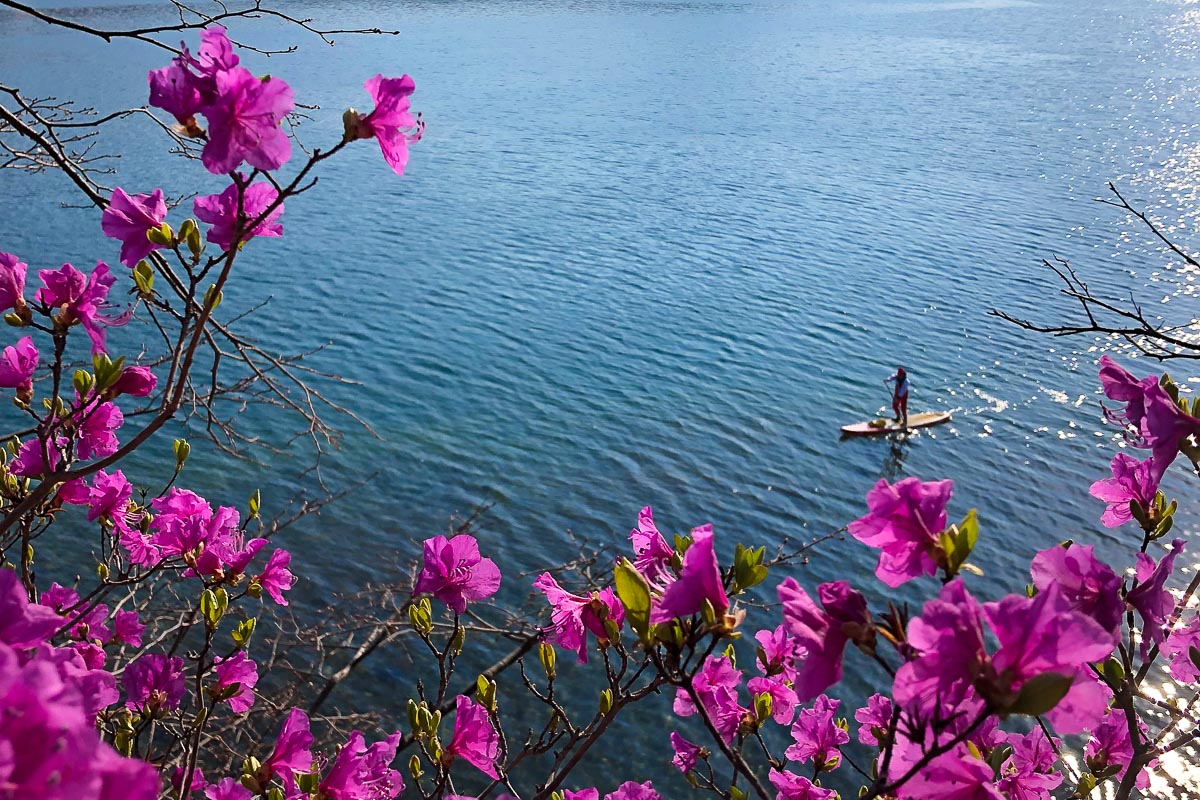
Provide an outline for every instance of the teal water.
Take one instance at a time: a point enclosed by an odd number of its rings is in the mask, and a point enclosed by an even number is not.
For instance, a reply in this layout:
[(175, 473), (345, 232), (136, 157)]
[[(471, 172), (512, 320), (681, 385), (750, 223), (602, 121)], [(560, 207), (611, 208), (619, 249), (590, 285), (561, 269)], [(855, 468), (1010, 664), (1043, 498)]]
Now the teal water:
[[(399, 27), (401, 37), (340, 39), (333, 50), (307, 39), (298, 54), (254, 62), (294, 84), (299, 99), (322, 106), (300, 130), (306, 144), (335, 143), (344, 106), (370, 107), (360, 82), (376, 72), (413, 74), (429, 129), (403, 180), (394, 178), (368, 142), (338, 160), (311, 194), (287, 206), (284, 238), (253, 243), (230, 307), (273, 298), (258, 315), (262, 341), (291, 351), (330, 342), (312, 363), (363, 383), (323, 387), (370, 422), (379, 439), (346, 422), (344, 448), (323, 462), (323, 477), (335, 489), (378, 472), (370, 486), (296, 529), (291, 544), (315, 600), (383, 576), (376, 566), (444, 528), (449, 515), (491, 502), (483, 544), (514, 574), (561, 563), (579, 550), (567, 531), (604, 544), (623, 538), (646, 503), (670, 531), (713, 521), (721, 546), (823, 535), (860, 514), (866, 489), (881, 476), (954, 477), (956, 513), (978, 506), (983, 521), (981, 594), (1017, 586), (1033, 552), (1069, 536), (1116, 549), (1122, 534), (1102, 529), (1087, 484), (1106, 475), (1113, 433), (1101, 425), (1093, 365), (1108, 343), (1032, 336), (986, 315), (994, 307), (1053, 321), (1070, 312), (1039, 260), (1067, 256), (1098, 289), (1136, 286), (1147, 307), (1171, 316), (1194, 313), (1193, 281), (1122, 215), (1095, 202), (1110, 179), (1147, 204), (1185, 241), (1196, 232), (1198, 11), (1183, 0), (891, 2), (536, 2), (338, 2), (284, 5), (342, 26)], [(0, 13), (0, 76), (32, 93), (102, 75), (92, 97), (102, 111), (144, 103), (144, 71), (162, 62), (155, 52), (76, 38)], [(0, 171), (0, 245), (40, 267), (117, 255), (89, 214), (58, 214), (55, 181)], [(953, 409), (954, 422), (901, 443), (838, 440), (837, 425), (873, 416), (889, 399), (880, 381), (902, 362), (913, 376), (912, 410)], [(199, 168), (167, 157), (152, 131), (126, 123), (108, 141), (130, 152), (118, 165), (126, 189), (216, 190)], [(190, 480), (216, 499), (242, 504), (252, 485), (277, 504), (306, 484), (299, 461), (276, 462), (277, 473), (198, 452)], [(833, 542), (815, 554), (802, 579), (866, 581), (874, 560), (857, 542)], [(114, 27), (147, 11), (132, 4), (72, 11)], [(249, 422), (277, 442), (294, 422), (278, 413), (251, 412)], [(283, 44), (297, 34), (265, 26), (235, 31), (252, 40)], [(375, 684), (360, 691), (383, 702), (394, 693)]]

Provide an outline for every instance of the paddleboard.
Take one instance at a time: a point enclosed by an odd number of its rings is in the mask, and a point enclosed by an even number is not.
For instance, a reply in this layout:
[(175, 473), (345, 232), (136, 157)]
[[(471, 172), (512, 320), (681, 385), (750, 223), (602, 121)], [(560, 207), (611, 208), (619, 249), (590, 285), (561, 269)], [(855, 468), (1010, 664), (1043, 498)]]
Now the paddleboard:
[[(891, 418), (887, 418), (884, 425), (877, 426), (869, 422), (862, 422), (841, 426), (842, 434), (853, 436), (864, 436), (885, 434), (905, 430), (899, 422), (893, 422)], [(907, 423), (907, 429), (914, 429), (938, 425), (950, 421), (952, 417), (951, 412), (924, 412), (909, 415)]]

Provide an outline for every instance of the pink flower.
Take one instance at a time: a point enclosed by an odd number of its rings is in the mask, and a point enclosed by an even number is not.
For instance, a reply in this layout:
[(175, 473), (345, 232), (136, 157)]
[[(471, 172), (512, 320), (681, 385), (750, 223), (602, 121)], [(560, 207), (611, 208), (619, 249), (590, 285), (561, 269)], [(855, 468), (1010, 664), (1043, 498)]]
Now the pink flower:
[(1102, 355), (1099, 360), (1100, 365), (1099, 378), (1104, 394), (1110, 399), (1125, 403), (1125, 408), (1119, 412), (1105, 408), (1105, 416), (1110, 420), (1120, 425), (1140, 429), (1145, 413), (1145, 393), (1148, 388), (1158, 384), (1158, 378), (1151, 376), (1140, 380), (1118, 365), (1109, 355)]
[(1130, 508), (1131, 501), (1136, 502), (1144, 509), (1151, 508), (1158, 490), (1158, 481), (1153, 474), (1153, 459), (1139, 461), (1124, 453), (1119, 453), (1112, 459), (1111, 466), (1113, 477), (1095, 482), (1091, 485), (1090, 495), (1109, 503), (1101, 519), (1106, 527), (1113, 528), (1128, 522), (1133, 518)]
[(806, 778), (786, 771), (772, 770), (769, 776), (770, 782), (779, 791), (775, 800), (835, 800), (838, 796), (836, 791), (822, 788)]
[[(284, 204), (280, 203), (251, 229), (247, 227), (274, 204), (278, 197), (278, 191), (266, 181), (251, 184), (242, 189), (236, 181), (219, 194), (196, 198), (194, 202), (194, 212), (197, 218), (211, 225), (206, 236), (207, 240), (227, 251), (232, 247), (236, 238), (239, 243), (245, 243), (255, 236), (278, 237), (283, 235), (283, 226), (277, 222), (284, 210)], [(239, 215), (239, 193), (241, 193), (241, 212)], [(236, 235), (240, 227), (242, 231), (240, 238)], [(244, 177), (239, 173), (239, 182), (244, 181)]]
[(615, 791), (604, 796), (604, 800), (661, 800), (660, 794), (654, 790), (650, 781), (645, 782), (640, 784), (632, 781), (627, 781), (619, 786)]
[(109, 390), (112, 396), (127, 395), (135, 397), (144, 397), (149, 395), (155, 388), (157, 384), (157, 378), (148, 367), (134, 365), (125, 368), (118, 379)]
[(855, 713), (855, 720), (859, 722), (858, 741), (863, 744), (878, 747), (883, 745), (891, 726), (893, 711), (893, 705), (891, 699), (881, 694), (877, 693), (869, 697), (866, 707), (858, 709)]
[(410, 95), (415, 91), (415, 82), (407, 75), (397, 78), (385, 78), (381, 75), (377, 75), (363, 84), (377, 106), (372, 112), (357, 122), (357, 138), (364, 139), (373, 137), (378, 140), (384, 159), (397, 175), (403, 175), (408, 156), (408, 146), (421, 138), (423, 126), (419, 119), (410, 113)]
[(850, 742), (849, 733), (835, 723), (834, 714), (839, 705), (838, 700), (822, 695), (815, 699), (813, 708), (801, 710), (798, 719), (790, 731), (795, 742), (784, 752), (788, 759), (803, 763), (813, 760), (818, 771), (835, 770), (841, 763), (840, 745)]
[(772, 718), (775, 723), (782, 725), (790, 725), (795, 709), (799, 702), (794, 690), (781, 677), (756, 677), (749, 680), (748, 688), (752, 695), (756, 696), (763, 694), (770, 696), (772, 704)]
[[(1193, 647), (1200, 648), (1200, 614), (1195, 614), (1189, 623), (1177, 628), (1163, 644), (1161, 650), (1170, 660), (1170, 673), (1176, 680), (1185, 683), (1192, 683), (1200, 679), (1200, 668), (1191, 659), (1189, 650)], [(0, 642), (4, 635), (0, 632)]]
[(398, 732), (384, 740), (367, 747), (361, 733), (353, 731), (345, 744), (341, 747), (331, 768), (319, 786), (320, 796), (332, 800), (393, 800), (404, 790), (404, 784), (401, 773), (389, 767), (394, 758), (402, 735)]
[(45, 644), (22, 656), (5, 643), (0, 645), (0, 734), (0, 786), (8, 797), (44, 800), (74, 800), (78, 798), (155, 800), (159, 789), (156, 770), (144, 761), (122, 758), (98, 737), (95, 728), (95, 709), (87, 694), (95, 689), (73, 653)]
[[(733, 666), (729, 658), (709, 656), (693, 678), (691, 684), (707, 717), (727, 743), (732, 742), (744, 716), (751, 712), (738, 704), (738, 688), (743, 678), (742, 673)], [(677, 689), (673, 709), (679, 717), (689, 717), (699, 712), (689, 692), (681, 687)]]
[(182, 767), (176, 767), (171, 777), (171, 786), (177, 792), (184, 788), (185, 779), (188, 784), (183, 796), (187, 796), (194, 792), (203, 792), (209, 785), (201, 769), (197, 767), (188, 772)]
[(267, 171), (279, 168), (290, 158), (291, 150), (290, 140), (280, 127), (280, 123), (294, 108), (293, 91), (287, 83), (275, 77), (257, 78), (242, 66), (214, 73), (215, 98), (202, 109), (209, 122), (208, 141), (200, 156), (206, 169), (215, 174), (230, 173), (244, 161), (254, 168)]
[(651, 506), (646, 506), (639, 513), (637, 527), (631, 531), (630, 538), (635, 555), (634, 566), (644, 576), (649, 584), (661, 593), (676, 577), (671, 568), (675, 553), (655, 526)]
[(282, 727), (271, 756), (263, 764), (264, 772), (269, 775), (280, 775), (289, 780), (294, 780), (296, 772), (307, 773), (313, 768), (311, 748), (313, 741), (308, 717), (302, 709), (296, 707), (291, 710)]
[(1058, 759), (1053, 746), (1041, 729), (1035, 727), (1029, 734), (1008, 734), (1007, 741), (1013, 752), (1002, 767), (997, 787), (1003, 796), (1012, 800), (1051, 800), (1051, 791), (1062, 783), (1063, 777), (1053, 769)]
[(30, 335), (22, 338), (14, 345), (6, 346), (0, 356), (0, 387), (17, 389), (17, 396), (27, 402), (31, 400), (33, 391), (32, 377), (39, 363), (39, 353)]
[(424, 566), (414, 586), (414, 594), (429, 593), (436, 597), (457, 613), (464, 613), (468, 601), (477, 602), (491, 596), (498, 590), (501, 579), (500, 571), (492, 560), (480, 556), (477, 540), (473, 536), (461, 534), (450, 539), (440, 535), (424, 541)]
[(715, 555), (712, 526), (705, 525), (692, 530), (693, 542), (684, 555), (679, 577), (666, 588), (661, 598), (651, 609), (650, 624), (656, 624), (695, 614), (701, 611), (707, 601), (719, 617), (729, 608), (729, 601), (724, 589), (721, 572)]
[[(1112, 765), (1119, 765), (1120, 769), (1116, 774), (1116, 780), (1121, 780), (1127, 771), (1134, 754), (1129, 725), (1125, 712), (1119, 708), (1111, 708), (1102, 722), (1091, 730), (1091, 737), (1085, 746), (1084, 754), (1087, 767), (1094, 772), (1099, 772)], [(1148, 774), (1144, 769), (1136, 778), (1135, 785), (1140, 788), (1147, 788), (1149, 780)], [(1147, 734), (1145, 723), (1138, 719), (1137, 724), (1143, 735)]]
[(485, 707), (464, 695), (459, 695), (457, 701), (456, 714), (451, 742), (444, 749), (445, 756), (462, 758), (493, 779), (498, 779), (497, 763), (499, 756), (499, 733), (495, 728)]
[(23, 297), (27, 268), (27, 264), (21, 261), (13, 254), (0, 251), (0, 312), (15, 309), (26, 304)]
[(121, 262), (131, 268), (153, 251), (164, 247), (147, 239), (148, 230), (160, 228), (166, 217), (167, 211), (162, 190), (157, 188), (152, 194), (129, 195), (118, 186), (113, 190), (110, 203), (103, 211), (101, 219), (102, 230), (107, 237), (123, 241), (120, 256)]
[(183, 659), (162, 654), (145, 654), (135, 661), (127, 665), (122, 675), (122, 684), (127, 696), (126, 707), (132, 710), (152, 714), (161, 710), (171, 712), (178, 708), (186, 690)]
[(953, 482), (948, 480), (923, 483), (915, 477), (908, 477), (892, 485), (882, 478), (867, 495), (869, 513), (849, 524), (848, 530), (858, 541), (881, 550), (876, 575), (886, 586), (895, 587), (922, 575), (933, 575), (937, 570), (936, 553), (939, 547), (939, 535), (947, 527), (946, 506), (953, 491)]
[(1109, 420), (1125, 427), (1129, 440), (1136, 446), (1150, 449), (1152, 453), (1148, 476), (1156, 485), (1178, 454), (1181, 443), (1191, 435), (1200, 432), (1200, 421), (1182, 411), (1154, 376), (1138, 380), (1107, 356), (1101, 356), (1100, 379), (1104, 392), (1109, 398), (1126, 404), (1122, 411), (1105, 409), (1105, 415)]
[(841, 679), (843, 650), (848, 639), (841, 623), (817, 605), (794, 578), (788, 577), (777, 586), (778, 596), (783, 606), (784, 625), (807, 655), (797, 666), (793, 687), (800, 702), (806, 702), (816, 697)]
[(608, 587), (587, 597), (572, 594), (562, 589), (550, 573), (542, 573), (534, 582), (533, 586), (544, 593), (552, 608), (550, 635), (553, 642), (567, 649), (576, 651), (579, 664), (587, 662), (587, 635), (589, 631), (602, 642), (607, 642), (608, 634), (604, 625), (605, 620), (612, 619), (620, 628), (624, 619), (624, 609), (612, 589)]
[(132, 486), (119, 469), (110, 475), (103, 470), (98, 470), (93, 478), (92, 486), (87, 495), (88, 513), (88, 520), (92, 522), (102, 518), (117, 518), (127, 507), (132, 495)]
[(669, 738), (675, 754), (672, 760), (681, 773), (686, 774), (695, 768), (703, 748), (690, 742), (677, 732), (672, 731)]
[(112, 307), (107, 300), (109, 290), (116, 280), (105, 263), (98, 261), (90, 276), (86, 276), (69, 264), (65, 264), (58, 270), (41, 270), (38, 274), (44, 286), (35, 292), (35, 300), (44, 304), (52, 311), (57, 312), (55, 317), (64, 327), (79, 322), (92, 341), (92, 354), (96, 355), (105, 353), (106, 326), (123, 324), (126, 316), (108, 317), (101, 313)]
[(65, 443), (61, 441), (53, 442), (43, 442), (38, 437), (24, 440), (18, 449), (18, 454), (9, 464), (9, 469), (13, 474), (25, 477), (40, 477), (57, 468), (62, 456), (61, 448)]
[(209, 800), (250, 800), (254, 796), (252, 792), (244, 787), (235, 778), (225, 777), (215, 784), (211, 784), (205, 788), (205, 797)]
[(119, 440), (114, 432), (123, 425), (124, 419), (122, 413), (113, 402), (90, 403), (77, 412), (77, 430), (78, 438), (76, 452), (80, 459), (87, 460), (104, 457), (115, 453), (119, 447)]
[(137, 611), (133, 610), (122, 610), (115, 614), (113, 622), (113, 640), (125, 644), (136, 647), (141, 645), (145, 625), (141, 623)]
[(1057, 585), (1071, 606), (1096, 620), (1105, 630), (1117, 635), (1125, 608), (1124, 602), (1120, 595), (1123, 581), (1109, 566), (1095, 557), (1093, 546), (1073, 544), (1069, 547), (1056, 546), (1040, 552), (1032, 560), (1030, 569), (1034, 586), (1040, 591), (1049, 589), (1053, 585)]
[(213, 692), (226, 698), (232, 711), (239, 714), (248, 711), (253, 705), (255, 698), (253, 690), (258, 681), (257, 665), (240, 650), (227, 658), (216, 658), (214, 664), (217, 681)]
[(568, 790), (564, 791), (564, 800), (599, 800), (599, 791), (595, 788), (586, 788), (576, 791)]
[(899, 790), (901, 798), (916, 800), (1007, 800), (996, 788), (992, 767), (960, 745), (958, 748), (935, 758)]
[(758, 652), (758, 662), (760, 670), (767, 676), (780, 675), (785, 681), (794, 682), (796, 675), (796, 663), (808, 653), (805, 649), (794, 637), (789, 634), (785, 625), (781, 625), (773, 630), (761, 630), (754, 636), (759, 645)]
[(1147, 654), (1152, 644), (1161, 644), (1164, 639), (1164, 624), (1174, 608), (1175, 601), (1173, 595), (1165, 588), (1165, 584), (1172, 571), (1175, 558), (1185, 547), (1185, 541), (1177, 538), (1172, 544), (1169, 552), (1156, 564), (1150, 556), (1144, 553), (1138, 553), (1135, 573), (1136, 585), (1127, 592), (1126, 602), (1137, 611), (1142, 620), (1142, 637), (1141, 648), (1143, 657)]
[(283, 593), (294, 585), (295, 579), (288, 567), (291, 559), (289, 552), (281, 548), (276, 548), (271, 554), (262, 574), (257, 577), (256, 581), (278, 605), (287, 606), (288, 602)]
[(38, 604), (31, 604), (15, 571), (0, 568), (0, 644), (16, 649), (28, 648), (43, 642), (48, 642), (63, 621), (54, 610)]

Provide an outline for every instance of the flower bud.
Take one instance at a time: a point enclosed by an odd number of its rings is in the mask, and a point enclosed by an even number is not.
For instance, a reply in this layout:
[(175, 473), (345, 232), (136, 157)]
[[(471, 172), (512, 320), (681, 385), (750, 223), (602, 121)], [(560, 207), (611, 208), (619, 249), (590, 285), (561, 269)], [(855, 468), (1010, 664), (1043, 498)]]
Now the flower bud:
[(343, 142), (349, 142), (359, 138), (359, 134), (361, 118), (360, 114), (352, 107), (346, 110), (343, 114), (344, 136)]
[(455, 632), (448, 646), (455, 656), (461, 655), (465, 641), (466, 629), (460, 626)]
[(604, 689), (600, 695), (599, 710), (602, 715), (607, 715), (611, 710), (613, 706), (613, 695), (611, 689)]
[(410, 757), (408, 764), (409, 772), (414, 781), (419, 781), (424, 774), (419, 756), (415, 754)]
[(73, 386), (78, 394), (82, 397), (86, 396), (91, 390), (94, 385), (94, 378), (90, 373), (82, 369), (76, 369), (73, 375)]
[(165, 247), (171, 247), (174, 243), (174, 234), (169, 224), (165, 222), (159, 227), (147, 229), (146, 237), (151, 243)]
[(538, 648), (538, 656), (548, 679), (553, 680), (556, 676), (556, 652), (553, 646), (546, 642), (541, 642)]

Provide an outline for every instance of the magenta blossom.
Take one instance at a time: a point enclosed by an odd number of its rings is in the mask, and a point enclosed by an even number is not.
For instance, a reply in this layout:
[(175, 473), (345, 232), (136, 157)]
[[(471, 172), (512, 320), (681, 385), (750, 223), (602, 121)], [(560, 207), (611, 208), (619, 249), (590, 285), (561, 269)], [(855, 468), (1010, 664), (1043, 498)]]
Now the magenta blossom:
[(772, 770), (769, 776), (770, 781), (777, 791), (776, 800), (835, 800), (838, 796), (837, 791), (822, 788), (805, 777), (796, 775), (792, 772)]
[(183, 796), (187, 796), (194, 792), (203, 792), (209, 785), (201, 769), (197, 767), (189, 771), (182, 767), (176, 767), (171, 777), (171, 786), (177, 792), (184, 788), (185, 778), (188, 784)]
[(384, 159), (397, 175), (403, 175), (408, 156), (408, 146), (420, 140), (423, 130), (423, 123), (410, 112), (410, 96), (415, 90), (415, 82), (407, 75), (397, 78), (385, 78), (381, 75), (377, 75), (363, 84), (375, 103), (375, 110), (357, 121), (356, 132), (357, 138), (364, 139), (373, 137), (378, 140)]
[(141, 645), (145, 625), (140, 622), (137, 610), (123, 610), (115, 613), (113, 621), (113, 641), (136, 647)]
[(564, 791), (564, 800), (599, 800), (599, 791), (595, 788), (585, 788), (577, 791), (567, 790)]
[(92, 486), (88, 487), (84, 479), (75, 479), (64, 484), (59, 495), (63, 502), (78, 505), (88, 505), (87, 519), (90, 523), (102, 519), (112, 519), (117, 526), (125, 526), (127, 519), (126, 511), (134, 489), (119, 469), (110, 475), (103, 470), (98, 470), (95, 475)]
[[(794, 578), (788, 577), (777, 586), (777, 594), (783, 606), (784, 625), (798, 644), (806, 653), (806, 657), (797, 665), (793, 687), (800, 702), (812, 700), (841, 679), (843, 651), (849, 638), (841, 621), (817, 605)], [(844, 606), (835, 605), (840, 614), (850, 614), (858, 604), (847, 599)], [(824, 595), (833, 584), (823, 584), (818, 593)], [(865, 599), (861, 607), (865, 614)]]
[[(741, 672), (734, 667), (728, 657), (709, 656), (692, 680), (692, 688), (706, 715), (726, 742), (731, 743), (742, 721), (751, 711), (740, 706), (738, 700), (738, 689), (743, 677)], [(676, 692), (673, 709), (678, 716), (685, 717), (698, 713), (697, 706), (688, 690), (680, 686)]]
[(587, 597), (572, 594), (561, 588), (549, 572), (540, 575), (534, 582), (533, 586), (544, 593), (552, 608), (550, 635), (552, 642), (567, 649), (576, 651), (579, 664), (587, 662), (587, 633), (590, 632), (606, 646), (609, 635), (604, 624), (606, 620), (611, 620), (620, 628), (624, 619), (624, 608), (610, 586)]
[[(1190, 654), (1191, 648), (1200, 649), (1200, 614), (1195, 614), (1189, 622), (1175, 629), (1161, 647), (1162, 653), (1170, 658), (1170, 672), (1176, 680), (1185, 683), (1193, 683), (1200, 679), (1200, 667), (1192, 661)], [(0, 634), (0, 641), (4, 640)]]
[(835, 722), (834, 715), (840, 703), (823, 694), (815, 700), (813, 708), (801, 710), (796, 722), (790, 731), (795, 742), (785, 752), (787, 759), (803, 763), (813, 760), (818, 771), (834, 770), (841, 764), (840, 745), (850, 742), (849, 733)]
[(1093, 546), (1072, 544), (1068, 547), (1056, 546), (1040, 552), (1032, 560), (1030, 570), (1034, 586), (1040, 591), (1049, 589), (1053, 585), (1057, 585), (1071, 607), (1093, 618), (1107, 631), (1118, 636), (1125, 605), (1121, 596), (1122, 580), (1109, 566), (1095, 557)]
[(1105, 408), (1106, 418), (1126, 428), (1127, 438), (1136, 446), (1150, 449), (1152, 453), (1148, 476), (1156, 485), (1178, 454), (1180, 446), (1189, 436), (1200, 432), (1200, 421), (1181, 410), (1154, 375), (1138, 380), (1106, 355), (1101, 357), (1100, 381), (1106, 397), (1126, 404), (1123, 410), (1117, 411)]
[(214, 663), (217, 681), (213, 690), (214, 695), (227, 699), (231, 710), (239, 714), (248, 711), (254, 703), (255, 697), (253, 690), (259, 680), (256, 664), (241, 650), (227, 658), (217, 658)]
[(368, 747), (362, 734), (354, 730), (344, 745), (340, 748), (332, 766), (319, 786), (320, 796), (332, 800), (393, 800), (404, 790), (404, 784), (401, 773), (389, 767), (394, 758), (402, 735), (398, 732)]
[(795, 709), (799, 703), (796, 693), (788, 683), (780, 677), (754, 677), (749, 680), (747, 687), (753, 696), (766, 695), (771, 698), (772, 708), (772, 718), (778, 725), (787, 725), (791, 724)]
[(494, 594), (500, 586), (501, 575), (493, 560), (480, 556), (477, 539), (467, 534), (461, 534), (450, 539), (440, 535), (424, 541), (424, 566), (414, 586), (414, 594), (432, 594), (457, 613), (464, 613), (468, 602), (480, 601)]
[(1161, 644), (1164, 639), (1164, 624), (1174, 608), (1175, 598), (1164, 586), (1172, 571), (1176, 556), (1184, 550), (1186, 542), (1181, 539), (1175, 539), (1168, 553), (1156, 564), (1150, 556), (1144, 553), (1138, 553), (1135, 573), (1136, 585), (1127, 592), (1126, 602), (1137, 611), (1142, 620), (1142, 637), (1141, 648), (1143, 657), (1147, 654), (1152, 644)]
[(135, 661), (127, 665), (122, 675), (122, 684), (127, 696), (126, 707), (132, 710), (152, 714), (159, 711), (174, 711), (178, 708), (186, 690), (183, 659), (162, 654), (145, 654)]
[(444, 755), (451, 758), (458, 757), (468, 762), (493, 779), (498, 779), (497, 763), (499, 756), (499, 735), (486, 709), (465, 695), (459, 695), (457, 699), (456, 714), (451, 742), (445, 748)]
[(702, 753), (703, 748), (690, 742), (677, 732), (672, 731), (669, 738), (674, 752), (672, 762), (679, 769), (681, 773), (686, 774), (695, 768)]
[(1040, 728), (1034, 728), (1029, 734), (1008, 734), (1007, 742), (1012, 748), (1012, 753), (1002, 767), (997, 786), (1002, 795), (1013, 800), (1051, 800), (1052, 796), (1050, 792), (1062, 783), (1063, 777), (1055, 768), (1058, 758), (1055, 749), (1061, 742), (1051, 742)]
[(1090, 488), (1090, 494), (1108, 504), (1101, 520), (1106, 527), (1113, 528), (1130, 521), (1133, 517), (1129, 504), (1134, 501), (1144, 509), (1151, 509), (1158, 490), (1158, 481), (1154, 474), (1153, 458), (1139, 461), (1125, 453), (1119, 453), (1112, 459), (1111, 470), (1114, 477), (1094, 482)]
[(90, 276), (86, 276), (69, 264), (65, 264), (58, 270), (41, 270), (38, 274), (44, 286), (35, 292), (35, 300), (44, 304), (55, 314), (55, 319), (64, 327), (79, 323), (91, 339), (93, 355), (105, 354), (106, 326), (123, 324), (127, 319), (126, 313), (112, 318), (103, 313), (112, 307), (107, 299), (109, 291), (116, 280), (105, 263), (98, 261)]
[(313, 741), (308, 717), (302, 709), (296, 707), (291, 710), (282, 727), (271, 756), (263, 763), (263, 769), (266, 775), (280, 775), (287, 779), (294, 779), (297, 773), (308, 773), (313, 767), (311, 748)]
[(654, 522), (651, 507), (646, 505), (639, 513), (637, 527), (630, 532), (630, 538), (635, 555), (634, 566), (643, 576), (652, 587), (661, 593), (676, 577), (671, 567), (675, 555), (674, 551), (658, 530)]
[(699, 613), (707, 600), (719, 617), (727, 611), (729, 606), (714, 548), (712, 525), (705, 525), (692, 530), (693, 542), (684, 555), (678, 579), (666, 587), (661, 598), (651, 609), (650, 624), (656, 624)]
[(12, 570), (0, 569), (0, 644), (17, 649), (24, 649), (50, 640), (62, 622), (58, 614), (43, 605), (29, 603), (24, 589), (17, 574)]
[(37, 437), (24, 440), (19, 447), (17, 455), (9, 464), (9, 471), (16, 475), (27, 477), (37, 477), (45, 474), (57, 468), (62, 456), (61, 447), (65, 445), (63, 440), (43, 442)]
[(104, 457), (115, 453), (120, 446), (115, 431), (123, 425), (124, 419), (122, 413), (113, 402), (101, 403), (89, 403), (77, 412), (77, 428), (78, 438), (76, 452), (80, 459), (87, 460)]
[(959, 747), (935, 758), (899, 790), (899, 796), (907, 800), (1008, 800), (997, 790), (992, 767), (961, 744)]
[[(1111, 766), (1119, 766), (1119, 771), (1115, 774), (1118, 781), (1123, 778), (1134, 755), (1134, 748), (1131, 740), (1129, 723), (1125, 712), (1119, 708), (1112, 708), (1108, 712), (1103, 721), (1091, 730), (1091, 737), (1085, 746), (1084, 754), (1087, 767), (1095, 773)], [(1144, 769), (1136, 778), (1135, 785), (1139, 788), (1146, 788), (1149, 783), (1149, 775)], [(1145, 723), (1138, 719), (1137, 723), (1143, 735), (1147, 734)]]
[[(250, 230), (249, 225), (256, 220), (276, 202), (279, 192), (268, 182), (253, 183), (242, 188), (238, 185), (246, 179), (239, 173), (237, 182), (233, 183), (219, 194), (196, 198), (194, 202), (194, 212), (197, 218), (211, 225), (206, 239), (224, 250), (230, 249), (236, 241), (241, 245), (256, 236), (278, 237), (283, 235), (283, 225), (277, 222), (284, 210), (284, 204), (280, 203)], [(241, 212), (239, 215), (239, 192), (241, 196)], [(241, 236), (236, 235), (240, 227)]]
[(209, 800), (250, 800), (254, 795), (237, 780), (230, 777), (225, 777), (218, 782), (207, 786), (205, 790), (205, 797)]
[(102, 230), (107, 237), (123, 241), (120, 256), (121, 262), (131, 268), (155, 250), (160, 249), (164, 246), (152, 242), (146, 237), (149, 230), (161, 228), (167, 214), (167, 210), (162, 190), (157, 188), (149, 195), (142, 194), (130, 196), (118, 186), (113, 190), (110, 203), (103, 211), (101, 219)]
[(0, 252), (0, 312), (16, 309), (25, 305), (24, 294), (27, 265), (11, 253)]
[(892, 484), (882, 478), (867, 495), (868, 514), (850, 523), (847, 530), (859, 541), (881, 551), (875, 575), (884, 583), (893, 588), (922, 575), (933, 575), (937, 570), (937, 554), (940, 548), (939, 537), (947, 526), (946, 506), (952, 493), (954, 483), (950, 480), (923, 482), (913, 476)]
[(866, 707), (858, 709), (855, 713), (855, 720), (859, 722), (858, 741), (863, 744), (878, 747), (885, 743), (891, 726), (893, 713), (893, 705), (891, 699), (881, 694), (877, 693), (869, 697)]
[(16, 389), (18, 398), (27, 403), (32, 399), (33, 393), (32, 377), (39, 363), (39, 353), (30, 335), (22, 338), (14, 345), (6, 346), (0, 354), (0, 387)]
[(604, 800), (661, 800), (659, 793), (653, 789), (652, 783), (648, 781), (639, 784), (633, 781), (627, 781), (619, 786), (615, 791), (604, 796)]
[(294, 585), (295, 579), (292, 573), (288, 568), (291, 558), (290, 553), (282, 548), (276, 548), (271, 554), (263, 571), (255, 580), (279, 606), (287, 606), (288, 602), (283, 593)]
[(148, 367), (135, 365), (124, 368), (119, 378), (108, 390), (112, 396), (127, 395), (135, 397), (146, 397), (154, 390), (157, 384), (157, 378)]
[(786, 625), (781, 625), (772, 630), (761, 630), (754, 636), (759, 645), (757, 662), (761, 671), (768, 676), (778, 675), (788, 682), (794, 682), (797, 670), (796, 663), (807, 654), (807, 650), (789, 633)]
[(88, 700), (96, 688), (72, 651), (41, 644), (33, 651), (20, 654), (10, 646), (0, 643), (0, 732), (0, 788), (7, 797), (46, 800), (76, 800), (81, 797), (102, 800), (154, 800), (158, 794), (159, 784), (155, 767), (139, 759), (125, 759), (100, 740), (95, 728), (96, 698)]
[(258, 78), (241, 66), (214, 73), (215, 98), (202, 110), (209, 122), (208, 141), (200, 156), (206, 169), (215, 174), (231, 173), (244, 161), (254, 168), (267, 171), (279, 169), (291, 156), (290, 140), (279, 125), (294, 108), (294, 97), (291, 86), (275, 77)]

